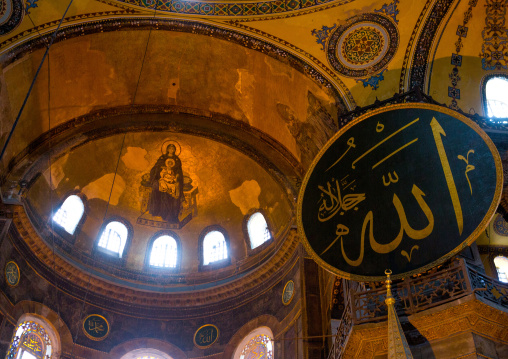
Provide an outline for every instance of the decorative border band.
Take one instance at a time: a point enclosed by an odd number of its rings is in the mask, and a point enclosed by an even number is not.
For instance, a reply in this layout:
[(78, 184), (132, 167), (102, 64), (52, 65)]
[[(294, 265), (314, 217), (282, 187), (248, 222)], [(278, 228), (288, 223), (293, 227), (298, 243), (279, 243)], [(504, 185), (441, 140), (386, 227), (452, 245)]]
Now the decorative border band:
[(147, 9), (153, 10), (154, 8), (158, 11), (172, 13), (194, 15), (217, 16), (230, 16), (234, 17), (253, 16), (274, 15), (317, 7), (325, 4), (337, 2), (335, 7), (355, 0), (284, 0), (247, 2), (225, 1), (216, 2), (175, 0), (117, 0), (117, 2), (138, 6)]

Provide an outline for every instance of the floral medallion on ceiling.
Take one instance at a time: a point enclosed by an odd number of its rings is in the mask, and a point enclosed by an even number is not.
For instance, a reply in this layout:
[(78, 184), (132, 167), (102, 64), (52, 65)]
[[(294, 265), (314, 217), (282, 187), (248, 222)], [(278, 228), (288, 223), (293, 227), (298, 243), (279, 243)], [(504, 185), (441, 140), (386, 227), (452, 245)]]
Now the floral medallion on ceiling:
[(354, 78), (363, 77), (374, 74), (382, 70), (391, 60), (397, 49), (399, 41), (399, 37), (397, 28), (394, 22), (385, 16), (369, 13), (356, 16), (349, 19), (344, 25), (336, 27), (331, 34), (328, 40), (326, 48), (327, 57), (330, 64), (336, 71), (345, 76)]
[(21, 0), (0, 0), (0, 35), (4, 35), (10, 32), (20, 24), (23, 18), (24, 14), (24, 2)]
[(504, 236), (508, 236), (508, 224), (504, 219), (502, 215), (497, 215), (497, 216), (494, 221), (493, 226), (495, 232), (499, 235)]

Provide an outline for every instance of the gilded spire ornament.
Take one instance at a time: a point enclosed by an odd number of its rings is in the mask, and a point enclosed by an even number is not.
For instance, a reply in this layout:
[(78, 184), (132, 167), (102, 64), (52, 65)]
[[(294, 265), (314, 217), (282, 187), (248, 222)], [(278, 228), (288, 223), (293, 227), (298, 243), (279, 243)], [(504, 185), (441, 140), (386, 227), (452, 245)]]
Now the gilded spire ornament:
[(390, 270), (386, 270), (387, 280), (385, 281), (387, 290), (387, 295), (385, 301), (388, 311), (388, 359), (413, 359), (411, 352), (400, 323), (394, 307), (395, 300), (391, 291), (391, 282), (390, 276), (393, 272)]

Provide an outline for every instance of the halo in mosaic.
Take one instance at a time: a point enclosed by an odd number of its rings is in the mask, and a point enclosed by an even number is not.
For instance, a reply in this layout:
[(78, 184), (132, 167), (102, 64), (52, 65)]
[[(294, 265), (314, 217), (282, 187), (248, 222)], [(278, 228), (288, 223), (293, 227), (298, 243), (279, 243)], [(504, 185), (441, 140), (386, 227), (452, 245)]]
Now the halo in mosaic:
[(399, 36), (397, 28), (394, 22), (390, 19), (382, 15), (368, 13), (349, 18), (345, 24), (334, 29), (329, 38), (326, 48), (327, 58), (330, 64), (336, 71), (345, 76), (356, 78), (372, 75), (382, 70), (391, 60), (397, 49), (399, 41)]
[(504, 236), (508, 236), (508, 224), (501, 215), (497, 215), (497, 216), (493, 224), (494, 231), (499, 235)]
[(10, 32), (20, 24), (23, 18), (24, 14), (24, 2), (21, 0), (0, 0), (0, 35), (4, 35)]

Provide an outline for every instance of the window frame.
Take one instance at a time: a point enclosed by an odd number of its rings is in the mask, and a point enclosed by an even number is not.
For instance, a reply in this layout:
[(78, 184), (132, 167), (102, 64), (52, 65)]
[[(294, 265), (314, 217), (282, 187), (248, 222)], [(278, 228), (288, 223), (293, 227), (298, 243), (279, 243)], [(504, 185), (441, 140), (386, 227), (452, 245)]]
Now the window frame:
[[(64, 239), (72, 243), (74, 243), (77, 237), (81, 232), (81, 230), (85, 222), (90, 209), (88, 204), (88, 200), (87, 196), (78, 190), (73, 190), (68, 192), (62, 197), (63, 199), (59, 201), (57, 206), (53, 208), (53, 210), (50, 215), (48, 223), (53, 232), (57, 234)], [(82, 201), (84, 209), (83, 213), (75, 228), (73, 235), (66, 231), (64, 227), (54, 221), (53, 218), (54, 216), (62, 206), (67, 199), (72, 195), (76, 195)]]
[[(210, 225), (203, 229), (199, 236), (198, 245), (198, 250), (199, 266), (198, 270), (201, 271), (213, 270), (225, 267), (231, 265), (231, 253), (230, 240), (227, 232), (222, 226), (218, 225)], [(204, 255), (203, 251), (204, 247), (204, 240), (207, 234), (214, 231), (221, 232), (224, 237), (227, 250), (228, 257), (224, 259), (204, 265)]]
[[(92, 253), (94, 258), (120, 265), (124, 265), (128, 256), (129, 251), (132, 240), (133, 232), (133, 228), (129, 221), (122, 217), (116, 216), (112, 216), (105, 220), (102, 225), (95, 240)], [(119, 222), (126, 226), (127, 230), (127, 236), (122, 255), (122, 257), (113, 255), (114, 252), (111, 251), (99, 246), (99, 242), (103, 232), (107, 226), (110, 222)]]
[(495, 73), (490, 73), (486, 75), (482, 78), (481, 85), (481, 96), (482, 108), (484, 117), (492, 121), (497, 121), (499, 120), (508, 118), (508, 116), (503, 118), (504, 117), (489, 117), (488, 114), (488, 103), (486, 95), (486, 88), (488, 81), (494, 78), (504, 78), (508, 83), (508, 75), (507, 73), (499, 72), (493, 72)]
[[(178, 235), (174, 232), (170, 230), (161, 230), (152, 235), (149, 240), (147, 245), (147, 249), (145, 255), (145, 269), (146, 269), (155, 273), (165, 272), (168, 273), (174, 273), (179, 272), (181, 267), (182, 253), (182, 248), (181, 241)], [(170, 236), (176, 241), (177, 253), (176, 259), (176, 263), (175, 267), (157, 267), (150, 265), (150, 258), (152, 251), (154, 242), (160, 237), (165, 235)]]
[[(254, 255), (262, 251), (271, 245), (275, 241), (274, 234), (272, 229), (273, 227), (271, 219), (266, 213), (263, 209), (257, 208), (259, 209), (251, 209), (244, 217), (243, 221), (242, 226), (244, 237), (247, 247), (247, 252), (249, 256)], [(251, 216), (258, 212), (262, 214), (267, 224), (268, 229), (271, 235), (270, 239), (264, 242), (256, 248), (252, 249), (250, 237), (248, 229), (248, 223)]]

